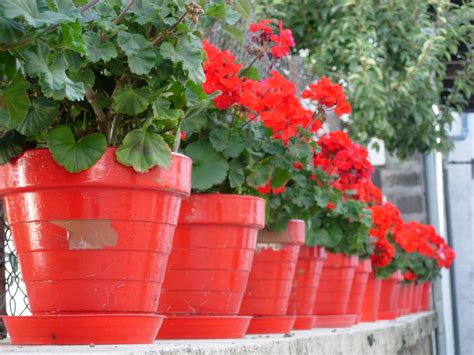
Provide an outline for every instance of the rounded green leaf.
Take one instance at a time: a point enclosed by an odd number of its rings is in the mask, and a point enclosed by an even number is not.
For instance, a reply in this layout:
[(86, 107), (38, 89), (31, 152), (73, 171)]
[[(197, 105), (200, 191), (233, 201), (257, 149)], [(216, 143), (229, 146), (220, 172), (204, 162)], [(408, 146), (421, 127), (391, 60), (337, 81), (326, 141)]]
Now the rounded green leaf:
[(113, 97), (113, 102), (112, 109), (116, 112), (120, 113), (124, 113), (132, 116), (138, 114), (142, 112), (149, 106), (151, 98), (151, 91), (148, 87), (144, 87), (139, 89), (134, 89), (131, 85), (117, 90)]
[(14, 131), (9, 131), (4, 134), (0, 139), (0, 164), (4, 164), (10, 161), (10, 159), (19, 155), (23, 151), (26, 144), (26, 137), (18, 132), (13, 130)]
[(139, 34), (131, 34), (127, 32), (120, 32), (118, 35), (118, 43), (127, 56), (130, 69), (131, 72), (139, 75), (148, 74), (154, 68), (156, 61), (156, 54), (152, 44), (146, 38)]
[(25, 118), (20, 122), (16, 128), (18, 131), (26, 136), (34, 135), (47, 128), (48, 128), (59, 113), (59, 111), (54, 102), (43, 97), (40, 97), (32, 102), (32, 103)]
[(126, 166), (134, 167), (132, 168), (138, 172), (146, 172), (151, 168), (157, 165), (163, 168), (167, 168), (171, 163), (171, 149), (159, 134), (150, 132), (145, 128), (139, 128), (128, 133), (125, 137), (121, 146), (117, 149), (116, 154), (117, 161)]
[(70, 128), (64, 125), (58, 125), (52, 129), (48, 136), (47, 142), (48, 148), (56, 162), (63, 167), (69, 172), (73, 173), (82, 171), (87, 169), (94, 165), (102, 156), (105, 151), (107, 144), (105, 136), (100, 133), (96, 133), (83, 137), (76, 142), (74, 135)]
[(186, 147), (185, 152), (193, 161), (192, 182), (193, 189), (204, 190), (211, 188), (211, 187), (224, 181), (228, 173), (229, 166), (226, 160), (216, 151), (214, 149), (210, 143), (206, 141), (199, 141), (192, 143)]

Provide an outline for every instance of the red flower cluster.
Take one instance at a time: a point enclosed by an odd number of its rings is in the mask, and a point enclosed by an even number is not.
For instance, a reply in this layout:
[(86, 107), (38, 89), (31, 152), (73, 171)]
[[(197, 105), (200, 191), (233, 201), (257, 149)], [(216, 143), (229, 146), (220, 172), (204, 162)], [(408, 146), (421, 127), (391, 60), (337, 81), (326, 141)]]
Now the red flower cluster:
[(400, 247), (408, 253), (412, 253), (416, 252), (431, 259), (436, 259), (438, 266), (449, 268), (454, 260), (455, 256), (455, 253), (441, 236), (437, 234), (433, 226), (429, 225), (425, 225), (417, 222), (410, 222), (403, 225), (395, 235), (395, 240)]
[(343, 191), (349, 189), (356, 184), (367, 183), (370, 181), (370, 177), (373, 171), (373, 167), (368, 158), (368, 153), (365, 148), (357, 144), (353, 143), (347, 134), (341, 131), (336, 131), (323, 135), (317, 143), (321, 148), (320, 152), (314, 156), (314, 165), (319, 166), (329, 174), (338, 177), (333, 186)]
[(370, 205), (379, 205), (383, 203), (383, 195), (381, 190), (376, 185), (369, 181), (370, 182), (355, 184), (349, 188), (355, 192), (354, 198), (357, 200), (362, 201)]
[(267, 195), (271, 193), (271, 192), (275, 195), (285, 192), (286, 186), (286, 184), (282, 185), (280, 188), (271, 188), (271, 178), (265, 185), (257, 188), (257, 190), (259, 193)]
[(310, 99), (313, 101), (317, 101), (321, 105), (328, 109), (335, 107), (335, 113), (340, 116), (344, 114), (349, 114), (352, 110), (351, 106), (346, 99), (346, 96), (344, 95), (343, 88), (339, 85), (331, 82), (329, 78), (323, 76), (318, 82), (309, 86), (308, 89), (304, 90), (301, 97)]
[(417, 279), (417, 275), (412, 271), (410, 270), (406, 272), (403, 275), (404, 280), (409, 281), (411, 282), (416, 280)]
[(396, 252), (396, 248), (385, 238), (381, 238), (376, 241), (374, 245), (375, 245), (375, 249), (371, 255), (372, 264), (373, 266), (382, 268), (390, 264), (395, 256)]
[(374, 225), (370, 232), (372, 236), (376, 238), (375, 245), (375, 249), (371, 257), (373, 265), (379, 267), (384, 267), (390, 264), (396, 253), (396, 249), (389, 241), (389, 235), (393, 236), (403, 223), (398, 209), (391, 203), (388, 202), (382, 205), (376, 205), (371, 207), (372, 212), (373, 224)]
[(204, 71), (207, 79), (203, 85), (203, 89), (208, 95), (217, 91), (220, 91), (223, 93), (214, 99), (214, 104), (219, 108), (224, 110), (231, 106), (239, 101), (242, 82), (238, 75), (241, 69), (242, 65), (235, 62), (235, 57), (229, 50), (221, 51), (205, 40), (203, 42), (203, 47), (207, 55), (207, 60), (204, 64)]
[(255, 24), (250, 24), (250, 32), (257, 34), (253, 38), (254, 41), (265, 48), (268, 46), (272, 57), (279, 59), (289, 54), (292, 47), (296, 45), (291, 30), (283, 28), (283, 24), (280, 19), (279, 23), (278, 27), (280, 33), (276, 34), (270, 24), (275, 24), (275, 20), (262, 20)]
[(276, 71), (273, 71), (268, 79), (262, 81), (248, 80), (243, 84), (240, 104), (256, 113), (261, 119), (264, 125), (272, 130), (274, 138), (281, 139), (286, 142), (298, 132), (298, 127), (304, 127), (313, 132), (317, 132), (321, 127), (321, 122), (314, 118), (311, 111), (305, 109), (296, 96), (297, 90), (294, 84)]

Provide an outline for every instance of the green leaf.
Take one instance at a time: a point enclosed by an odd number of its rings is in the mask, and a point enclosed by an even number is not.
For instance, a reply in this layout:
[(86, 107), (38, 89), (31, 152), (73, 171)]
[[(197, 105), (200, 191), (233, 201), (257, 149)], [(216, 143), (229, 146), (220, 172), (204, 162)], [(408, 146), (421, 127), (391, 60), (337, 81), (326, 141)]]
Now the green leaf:
[(224, 181), (226, 177), (229, 166), (226, 160), (216, 151), (215, 151), (210, 143), (206, 141), (197, 141), (187, 146), (185, 150), (186, 155), (190, 157), (193, 161), (192, 180), (193, 189), (206, 190)]
[(271, 183), (271, 187), (274, 188), (279, 188), (283, 186), (290, 178), (291, 174), (289, 170), (277, 167), (273, 173)]
[(145, 128), (138, 128), (126, 134), (121, 146), (117, 149), (116, 154), (117, 161), (126, 166), (131, 166), (136, 172), (146, 172), (151, 168), (157, 165), (163, 168), (167, 168), (171, 163), (171, 151), (169, 147), (160, 135), (156, 133), (150, 132)]
[(63, 56), (59, 56), (49, 67), (47, 72), (40, 78), (40, 84), (45, 96), (52, 98), (56, 100), (60, 100), (67, 98), (72, 101), (81, 101), (84, 99), (85, 89), (82, 82), (73, 82), (66, 73), (67, 63)]
[(112, 41), (101, 42), (100, 38), (98, 34), (94, 32), (88, 32), (84, 34), (84, 38), (86, 43), (86, 55), (89, 60), (93, 63), (99, 62), (101, 60), (107, 62), (116, 57), (117, 57), (117, 51)]
[(40, 84), (45, 96), (59, 100), (66, 98), (72, 101), (81, 101), (84, 97), (85, 91), (83, 83), (77, 83), (71, 80), (66, 73), (66, 69), (68, 66), (67, 62), (62, 55), (57, 55), (50, 64), (49, 57), (50, 48), (45, 44), (39, 41), (38, 45), (31, 50), (25, 52), (26, 61), (25, 70), (31, 76), (40, 78)]
[(152, 43), (140, 34), (131, 34), (127, 32), (120, 32), (118, 35), (118, 43), (127, 56), (130, 69), (132, 73), (139, 75), (148, 74), (154, 68), (156, 60), (156, 55)]
[(9, 131), (4, 134), (0, 139), (0, 164), (4, 164), (10, 161), (10, 159), (19, 155), (23, 151), (26, 144), (26, 137), (18, 132), (13, 130), (14, 131)]
[(5, 108), (0, 107), (0, 129), (4, 130), (8, 128), (10, 124), (10, 116), (9, 112), (4, 109)]
[(252, 14), (252, 5), (250, 1), (251, 0), (236, 0), (234, 6), (237, 11), (244, 19), (250, 19), (250, 18)]
[(43, 97), (40, 97), (32, 102), (32, 103), (25, 118), (19, 123), (16, 129), (18, 131), (26, 136), (34, 135), (45, 129), (49, 127), (53, 121), (58, 115), (59, 111), (54, 103), (54, 102)]
[[(22, 38), (24, 33), (24, 29), (22, 25), (14, 20), (3, 17), (0, 12), (0, 43), (4, 43), (6, 44), (19, 42), (18, 41)], [(0, 10), (1, 13), (1, 7)]]
[(77, 19), (74, 23), (69, 23), (61, 24), (61, 30), (63, 37), (64, 45), (68, 48), (81, 54), (85, 54), (86, 50), (86, 44), (85, 39), (82, 34), (82, 28), (80, 23)]
[(143, 87), (139, 89), (135, 89), (131, 86), (127, 86), (117, 90), (113, 97), (113, 101), (112, 108), (115, 112), (120, 113), (124, 113), (133, 116), (142, 112), (146, 110), (150, 103), (151, 97), (151, 91), (149, 87)]
[(257, 188), (266, 185), (271, 177), (273, 169), (271, 163), (265, 162), (260, 162), (254, 166), (251, 173), (247, 176), (247, 184), (252, 187)]
[(56, 25), (65, 22), (73, 21), (76, 19), (67, 14), (49, 11), (40, 11), (37, 5), (42, 3), (34, 0), (3, 0), (2, 6), (4, 7), (4, 16), (9, 19), (14, 19), (21, 16), (30, 25), (34, 27), (40, 27), (46, 25)]
[(224, 151), (226, 149), (228, 142), (229, 131), (227, 128), (223, 127), (219, 127), (211, 130), (209, 137), (209, 139), (214, 149), (215, 149), (220, 152)]
[(96, 133), (80, 138), (77, 142), (72, 131), (68, 126), (62, 125), (56, 125), (49, 133), (47, 139), (47, 146), (55, 161), (69, 172), (73, 173), (85, 170), (92, 166), (101, 158), (105, 151), (107, 144), (105, 136), (100, 133)]
[(170, 42), (166, 42), (161, 45), (160, 52), (163, 57), (170, 60), (174, 63), (181, 63), (184, 70), (188, 72), (189, 78), (196, 83), (202, 83), (205, 81), (205, 77), (202, 65), (202, 46), (201, 41), (196, 35), (189, 34), (185, 37), (178, 37), (176, 48)]
[(27, 112), (30, 105), (30, 102), (28, 94), (26, 90), (30, 84), (26, 80), (22, 75), (18, 73), (7, 86), (4, 91), (3, 95), (3, 99), (4, 105), (10, 115), (10, 123), (8, 127), (12, 128), (20, 121), (24, 118)]
[(231, 188), (235, 188), (240, 186), (244, 183), (245, 179), (245, 177), (243, 169), (241, 163), (236, 159), (232, 160), (229, 166), (229, 180), (230, 186)]
[(169, 102), (165, 100), (162, 100), (158, 99), (153, 103), (152, 107), (154, 115), (154, 119), (157, 120), (167, 120), (171, 121), (176, 122), (179, 120), (183, 113), (183, 111), (179, 109), (170, 109), (169, 106)]
[(223, 25), (223, 30), (227, 33), (239, 43), (242, 44), (244, 41), (244, 34), (241, 29), (236, 26), (229, 25), (225, 25), (224, 27)]

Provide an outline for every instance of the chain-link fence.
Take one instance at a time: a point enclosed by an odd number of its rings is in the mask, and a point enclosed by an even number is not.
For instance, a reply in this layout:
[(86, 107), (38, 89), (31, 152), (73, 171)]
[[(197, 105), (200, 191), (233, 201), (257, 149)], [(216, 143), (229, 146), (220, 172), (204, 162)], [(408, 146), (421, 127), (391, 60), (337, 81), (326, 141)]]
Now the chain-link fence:
[[(11, 232), (4, 219), (3, 208), (0, 203), (0, 292), (0, 313), (4, 315), (23, 315), (30, 314), (28, 300), (25, 287), (19, 266), (18, 258), (13, 241)], [(6, 332), (3, 323), (0, 319), (0, 338), (6, 338)]]

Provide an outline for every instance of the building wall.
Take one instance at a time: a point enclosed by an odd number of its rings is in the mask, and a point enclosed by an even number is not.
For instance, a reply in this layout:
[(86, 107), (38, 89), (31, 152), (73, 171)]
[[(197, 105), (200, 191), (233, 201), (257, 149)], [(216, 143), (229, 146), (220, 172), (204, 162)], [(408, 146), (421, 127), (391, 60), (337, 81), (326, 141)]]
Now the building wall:
[[(451, 220), (450, 226), (452, 243), (457, 254), (451, 274), (455, 293), (453, 297), (455, 304), (455, 323), (457, 318), (457, 325), (459, 337), (460, 354), (474, 354), (474, 242), (474, 188), (473, 169), (471, 161), (474, 157), (474, 112), (467, 116), (468, 126), (468, 133), (463, 140), (455, 140), (455, 148), (446, 156), (445, 165), (448, 186), (446, 199), (448, 203)], [(453, 127), (452, 133), (460, 138), (462, 134), (461, 116)]]

